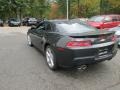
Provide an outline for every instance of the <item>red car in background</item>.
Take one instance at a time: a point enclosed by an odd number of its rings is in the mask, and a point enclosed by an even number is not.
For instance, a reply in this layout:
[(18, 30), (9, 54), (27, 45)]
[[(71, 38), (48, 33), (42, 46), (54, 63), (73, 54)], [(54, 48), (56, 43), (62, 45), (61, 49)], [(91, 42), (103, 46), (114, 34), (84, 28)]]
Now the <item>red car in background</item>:
[(103, 29), (103, 30), (115, 27), (119, 25), (120, 23), (120, 15), (97, 15), (99, 16), (94, 16), (90, 18), (87, 22), (87, 24), (88, 24), (99, 29)]

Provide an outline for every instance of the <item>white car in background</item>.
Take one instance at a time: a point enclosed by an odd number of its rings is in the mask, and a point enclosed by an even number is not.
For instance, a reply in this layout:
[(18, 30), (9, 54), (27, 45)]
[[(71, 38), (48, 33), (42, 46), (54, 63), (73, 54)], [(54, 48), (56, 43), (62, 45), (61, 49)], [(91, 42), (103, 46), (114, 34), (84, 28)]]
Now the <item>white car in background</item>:
[(115, 35), (117, 36), (119, 48), (120, 46), (120, 25), (117, 25), (119, 26), (109, 29), (111, 31), (115, 31)]
[(76, 18), (71, 20), (77, 20), (81, 22), (86, 23), (88, 19), (89, 18)]

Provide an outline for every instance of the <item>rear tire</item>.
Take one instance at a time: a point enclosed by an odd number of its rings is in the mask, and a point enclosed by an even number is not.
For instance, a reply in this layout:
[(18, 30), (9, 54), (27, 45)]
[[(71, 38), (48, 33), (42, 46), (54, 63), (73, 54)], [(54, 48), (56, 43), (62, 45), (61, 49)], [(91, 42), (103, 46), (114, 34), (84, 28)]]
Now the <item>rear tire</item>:
[(51, 70), (57, 70), (57, 65), (56, 58), (55, 54), (53, 50), (50, 46), (47, 46), (45, 52), (46, 61), (48, 66)]

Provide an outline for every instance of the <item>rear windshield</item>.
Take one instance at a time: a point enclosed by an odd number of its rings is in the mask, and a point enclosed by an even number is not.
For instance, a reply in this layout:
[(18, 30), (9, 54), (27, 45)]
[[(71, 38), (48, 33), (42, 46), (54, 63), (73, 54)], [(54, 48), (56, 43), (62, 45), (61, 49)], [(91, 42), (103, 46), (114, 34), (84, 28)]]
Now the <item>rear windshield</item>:
[(81, 23), (73, 22), (75, 23), (60, 23), (56, 24), (57, 31), (58, 29), (60, 32), (67, 33), (82, 33), (92, 31), (98, 30), (88, 25)]
[(89, 20), (89, 21), (100, 22), (105, 18), (102, 16), (93, 16), (95, 17), (91, 17)]

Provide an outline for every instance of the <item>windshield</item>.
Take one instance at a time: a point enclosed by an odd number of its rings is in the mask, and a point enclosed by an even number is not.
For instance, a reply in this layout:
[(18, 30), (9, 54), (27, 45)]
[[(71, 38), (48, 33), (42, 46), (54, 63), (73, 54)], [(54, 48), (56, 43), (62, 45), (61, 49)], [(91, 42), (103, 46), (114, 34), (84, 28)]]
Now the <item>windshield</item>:
[(93, 16), (95, 17), (91, 17), (89, 20), (89, 21), (100, 22), (105, 18), (102, 16)]
[(35, 18), (30, 18), (29, 21), (37, 21), (37, 19)]
[(62, 23), (56, 24), (57, 30), (61, 31), (59, 32), (68, 33), (82, 33), (92, 31), (98, 30), (96, 29), (91, 27), (85, 24), (81, 23), (74, 22), (76, 23)]

